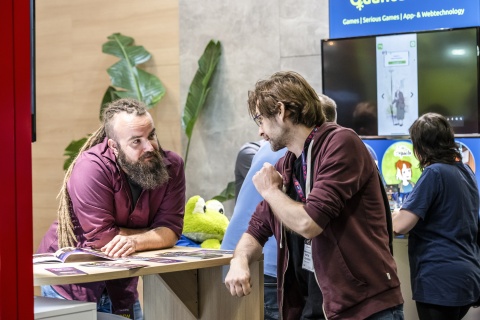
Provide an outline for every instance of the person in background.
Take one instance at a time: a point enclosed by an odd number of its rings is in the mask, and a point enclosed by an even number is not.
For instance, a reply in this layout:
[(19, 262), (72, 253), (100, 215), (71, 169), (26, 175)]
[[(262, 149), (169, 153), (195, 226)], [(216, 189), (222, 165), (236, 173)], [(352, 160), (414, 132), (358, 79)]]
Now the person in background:
[[(38, 252), (54, 252), (61, 247), (71, 246), (86, 247), (101, 250), (111, 257), (124, 257), (139, 251), (165, 248), (173, 246), (182, 232), (185, 201), (185, 184), (184, 163), (179, 155), (161, 148), (156, 133), (153, 120), (143, 103), (132, 99), (122, 99), (111, 102), (104, 110), (102, 126), (91, 135), (66, 173), (60, 195), (60, 204), (58, 214), (58, 220), (53, 223), (42, 240)], [(97, 302), (99, 311), (122, 315), (131, 319), (142, 319), (137, 289), (138, 277), (89, 283), (42, 287), (42, 295), (64, 299)]]
[(276, 151), (286, 147), (289, 151), (273, 166), (267, 163), (253, 176), (253, 183), (264, 200), (255, 209), (246, 232), (242, 236), (236, 247), (225, 282), (227, 288), (233, 296), (244, 296), (251, 292), (251, 282), (249, 264), (260, 257), (264, 243), (273, 233), (277, 242), (277, 272), (279, 309), (282, 319), (320, 319), (324, 317), (330, 319), (403, 319), (403, 301), (395, 263), (390, 251), (384, 200), (376, 166), (363, 142), (352, 130), (341, 127), (334, 123), (326, 123), (319, 98), (311, 86), (296, 72), (278, 72), (268, 79), (257, 82), (254, 91), (249, 92), (249, 111), (259, 128), (259, 134), (270, 143), (272, 150)]
[(416, 303), (419, 320), (458, 320), (464, 317), (472, 304), (480, 299), (480, 249), (478, 245), (479, 207), (479, 192), (475, 176), (471, 169), (463, 163), (454, 139), (453, 129), (444, 117), (435, 113), (427, 113), (418, 118), (409, 129), (415, 155), (419, 161), (420, 168), (423, 172), (412, 191), (399, 210), (393, 213), (393, 227), (395, 232), (399, 234), (409, 233), (408, 242), (408, 249), (413, 299)]
[(356, 105), (353, 114), (352, 113), (353, 128), (358, 135), (362, 136), (367, 136), (376, 135), (378, 130), (377, 115), (377, 104), (366, 100), (365, 102), (361, 102)]
[(259, 140), (261, 141), (249, 142), (245, 143), (240, 149), (237, 155), (234, 172), (235, 174), (235, 202), (236, 202), (242, 185), (249, 170), (254, 156), (260, 148), (265, 142), (264, 140)]
[[(271, 150), (270, 144), (261, 139), (261, 145), (258, 151), (253, 157), (251, 164), (248, 168), (248, 173), (240, 185), (239, 196), (237, 199), (233, 214), (221, 245), (221, 249), (234, 250), (242, 235), (246, 231), (249, 221), (256, 206), (263, 199), (253, 185), (252, 178), (255, 173), (261, 169), (264, 163), (275, 164), (285, 153), (288, 150), (285, 148), (275, 152)], [(268, 320), (279, 319), (277, 297), (277, 281), (276, 276), (277, 268), (276, 257), (277, 259), (275, 239), (273, 236), (268, 239), (263, 249), (264, 259), (264, 319)], [(322, 104), (322, 109), (325, 115), (327, 122), (336, 122), (336, 104), (332, 99), (325, 95), (319, 94)], [(240, 156), (237, 156), (237, 163)]]
[[(264, 163), (268, 163), (275, 164), (285, 153), (287, 149), (283, 149), (276, 152), (272, 151), (268, 142), (264, 142), (258, 151), (254, 156), (244, 182), (241, 187), (230, 222), (228, 226), (221, 245), (221, 249), (234, 250), (242, 235), (248, 227), (248, 223), (256, 206), (262, 199), (261, 195), (258, 193), (253, 184), (252, 179), (256, 172), (261, 169)], [(264, 259), (264, 319), (279, 319), (278, 313), (276, 277), (277, 277), (277, 265), (276, 261), (277, 257), (275, 238), (270, 236), (263, 249)]]
[(321, 102), (321, 106), (324, 114), (326, 122), (332, 122), (336, 123), (337, 121), (337, 107), (335, 101), (329, 97), (323, 94), (318, 94), (319, 98)]

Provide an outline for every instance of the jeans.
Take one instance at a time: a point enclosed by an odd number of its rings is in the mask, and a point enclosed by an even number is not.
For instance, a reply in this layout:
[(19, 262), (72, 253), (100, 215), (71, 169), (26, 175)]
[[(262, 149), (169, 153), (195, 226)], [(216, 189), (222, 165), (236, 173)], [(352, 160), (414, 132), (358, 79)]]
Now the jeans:
[(279, 319), (279, 312), (277, 298), (277, 282), (275, 277), (267, 276), (269, 275), (264, 275), (264, 320), (275, 320)]
[(379, 312), (372, 315), (366, 319), (364, 320), (404, 320), (403, 308), (403, 304), (396, 306)]
[[(111, 306), (111, 300), (105, 290), (100, 299), (97, 303), (97, 312), (112, 313)], [(55, 291), (52, 286), (41, 286), (41, 295), (47, 297), (62, 299), (66, 299)], [(143, 320), (143, 316), (140, 304), (138, 300), (134, 302), (133, 308), (134, 316), (134, 320)]]

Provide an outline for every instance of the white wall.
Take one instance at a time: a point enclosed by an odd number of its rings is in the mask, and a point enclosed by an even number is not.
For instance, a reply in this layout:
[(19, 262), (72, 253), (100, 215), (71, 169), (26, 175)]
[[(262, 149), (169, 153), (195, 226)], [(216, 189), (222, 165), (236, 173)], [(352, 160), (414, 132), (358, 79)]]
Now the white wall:
[[(328, 0), (308, 0), (304, 1), (282, 0), (246, 1), (192, 0), (180, 0), (179, 5), (180, 29), (180, 102), (185, 103), (189, 86), (197, 69), (197, 62), (211, 38), (222, 42), (223, 53), (212, 83), (212, 90), (203, 113), (198, 120), (193, 133), (187, 165), (187, 197), (198, 194), (208, 199), (220, 193), (229, 181), (234, 181), (234, 163), (238, 150), (245, 142), (259, 140), (258, 129), (249, 116), (247, 110), (247, 91), (253, 88), (256, 82), (280, 70), (293, 70), (302, 74), (318, 92), (321, 92), (321, 72), (320, 39), (328, 37)], [(233, 200), (226, 204), (226, 212), (229, 216), (233, 210)]]

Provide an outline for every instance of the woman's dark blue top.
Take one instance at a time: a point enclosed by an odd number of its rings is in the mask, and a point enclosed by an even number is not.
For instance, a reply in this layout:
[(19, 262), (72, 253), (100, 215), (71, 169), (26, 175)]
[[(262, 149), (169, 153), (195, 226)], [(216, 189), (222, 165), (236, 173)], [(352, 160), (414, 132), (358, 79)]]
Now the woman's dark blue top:
[(420, 218), (418, 222), (409, 233), (409, 255), (413, 300), (426, 303), (448, 306), (462, 306), (475, 302), (480, 296), (480, 251), (477, 241), (479, 221), (479, 193), (475, 176), (468, 166), (460, 162), (453, 165), (436, 163), (426, 167), (416, 185), (401, 209), (412, 212)]

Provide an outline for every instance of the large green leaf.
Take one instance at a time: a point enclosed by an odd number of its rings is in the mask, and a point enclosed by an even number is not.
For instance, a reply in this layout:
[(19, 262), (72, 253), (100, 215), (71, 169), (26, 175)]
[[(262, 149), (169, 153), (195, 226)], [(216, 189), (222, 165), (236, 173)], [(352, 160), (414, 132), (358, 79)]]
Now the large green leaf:
[(211, 40), (208, 44), (198, 62), (199, 67), (190, 86), (185, 107), (182, 116), (182, 126), (184, 127), (185, 133), (188, 138), (185, 159), (185, 166), (187, 162), (189, 147), (194, 126), (197, 120), (199, 115), (202, 111), (210, 89), (209, 84), (221, 56), (221, 45), (220, 41)]
[[(142, 46), (133, 46), (133, 38), (125, 36), (119, 33), (115, 33), (108, 37), (109, 41), (104, 44), (102, 50), (103, 52), (121, 58), (118, 62), (111, 66), (107, 71), (110, 77), (112, 85), (115, 89), (113, 97), (118, 98), (123, 98), (125, 97), (134, 98), (143, 102), (150, 108), (154, 107), (161, 99), (165, 93), (165, 89), (158, 77), (136, 67), (137, 65), (148, 61), (151, 57), (150, 53)], [(110, 87), (105, 94), (112, 94)]]
[[(140, 88), (140, 92), (142, 92), (143, 102), (150, 108), (156, 105), (161, 99), (165, 93), (164, 87), (158, 78), (141, 69), (137, 69), (137, 74)], [(116, 91), (114, 94), (120, 98), (124, 98), (131, 97), (128, 91)], [(160, 91), (159, 88), (163, 88)]]
[(119, 98), (117, 94), (116, 95), (117, 91), (114, 87), (110, 86), (109, 86), (106, 91), (103, 97), (100, 110), (99, 117), (100, 121), (104, 120), (103, 119), (103, 112), (106, 106), (111, 102)]
[(228, 183), (226, 188), (218, 195), (212, 198), (212, 199), (217, 200), (221, 202), (224, 202), (228, 200), (236, 198), (235, 197), (235, 181), (232, 181)]
[(67, 159), (65, 159), (63, 167), (64, 170), (67, 170), (77, 155), (82, 146), (84, 145), (88, 138), (88, 137), (89, 136), (76, 140), (71, 141), (64, 151), (64, 156), (67, 156)]
[(135, 66), (143, 63), (147, 61), (151, 58), (151, 54), (142, 46), (133, 46), (134, 39), (130, 37), (123, 35), (119, 33), (115, 33), (106, 38), (110, 40), (103, 44), (102, 48), (102, 52), (104, 53), (113, 55), (123, 60), (124, 59), (129, 60), (129, 63)]
[(191, 138), (192, 132), (196, 121), (204, 106), (204, 104), (210, 90), (209, 83), (219, 61), (221, 53), (221, 45), (220, 41), (215, 42), (211, 39), (198, 62), (199, 67), (190, 86), (185, 107), (182, 118), (182, 124), (185, 129), (185, 132), (188, 138)]
[[(102, 121), (103, 111), (107, 104), (119, 98), (125, 97), (138, 99), (146, 104), (148, 108), (154, 107), (161, 99), (165, 93), (165, 89), (160, 80), (155, 76), (136, 67), (138, 65), (148, 61), (152, 55), (142, 46), (133, 46), (134, 39), (116, 32), (108, 37), (108, 41), (102, 45), (102, 52), (112, 55), (121, 59), (107, 70), (111, 80), (112, 85), (108, 87), (102, 99), (99, 114), (100, 121)], [(64, 155), (68, 157), (64, 160), (64, 170), (67, 170), (71, 163), (75, 158), (79, 151), (89, 137), (78, 140), (73, 141), (65, 148)]]

